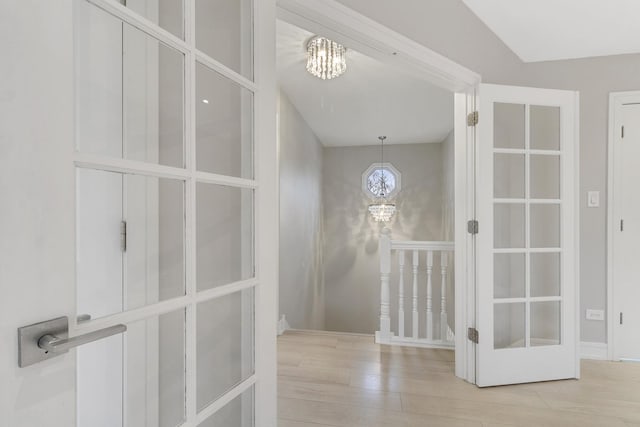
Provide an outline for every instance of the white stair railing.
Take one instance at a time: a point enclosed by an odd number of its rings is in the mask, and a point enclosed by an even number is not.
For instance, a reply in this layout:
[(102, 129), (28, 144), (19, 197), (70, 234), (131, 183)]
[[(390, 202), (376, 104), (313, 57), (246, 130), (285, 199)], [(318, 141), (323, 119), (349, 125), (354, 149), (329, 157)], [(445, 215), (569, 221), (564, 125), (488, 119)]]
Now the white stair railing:
[[(381, 285), (380, 316), (380, 330), (376, 332), (376, 342), (383, 344), (388, 344), (440, 348), (454, 348), (454, 337), (448, 321), (447, 303), (448, 275), (449, 260), (453, 257), (454, 242), (416, 241), (400, 241), (391, 239), (390, 231), (385, 228), (382, 232), (379, 245), (380, 253), (380, 281)], [(406, 258), (410, 253), (412, 285), (411, 304), (411, 333), (408, 337), (405, 333), (405, 272)], [(392, 272), (392, 255), (397, 253), (397, 293), (398, 297), (397, 314), (397, 335), (391, 329), (391, 320), (392, 316), (390, 298), (391, 292), (390, 283)], [(433, 285), (434, 277), (434, 255), (439, 258), (440, 280), (439, 329), (434, 322)], [(420, 327), (420, 310), (419, 289), (420, 277), (424, 272), (423, 280), (426, 287), (423, 295), (427, 295), (424, 304), (424, 331)], [(421, 259), (425, 263), (421, 271)]]

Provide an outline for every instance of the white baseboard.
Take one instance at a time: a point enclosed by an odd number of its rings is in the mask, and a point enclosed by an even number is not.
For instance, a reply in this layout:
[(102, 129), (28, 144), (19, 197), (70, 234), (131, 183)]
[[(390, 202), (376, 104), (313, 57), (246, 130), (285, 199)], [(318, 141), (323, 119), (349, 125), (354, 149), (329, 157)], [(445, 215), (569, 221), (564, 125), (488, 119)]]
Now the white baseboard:
[(581, 347), (581, 359), (604, 360), (608, 360), (608, 347), (606, 343), (586, 342), (581, 342), (580, 349)]
[(282, 335), (286, 330), (291, 329), (286, 319), (286, 317), (283, 313), (278, 321), (277, 330), (278, 335)]

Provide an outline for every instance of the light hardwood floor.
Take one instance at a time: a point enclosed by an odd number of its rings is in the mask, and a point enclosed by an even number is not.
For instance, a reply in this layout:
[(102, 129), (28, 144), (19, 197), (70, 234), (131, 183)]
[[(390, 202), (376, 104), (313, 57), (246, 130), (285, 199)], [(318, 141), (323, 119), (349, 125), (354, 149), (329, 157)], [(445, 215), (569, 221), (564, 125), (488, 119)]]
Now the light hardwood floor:
[(321, 427), (325, 426), (356, 427), (391, 426), (395, 427), (486, 426), (566, 426), (640, 427), (640, 364), (588, 361), (582, 361), (582, 379), (480, 389), (454, 377), (453, 351), (374, 345), (372, 337), (365, 336), (303, 332), (288, 332), (278, 338), (279, 376), (279, 427)]

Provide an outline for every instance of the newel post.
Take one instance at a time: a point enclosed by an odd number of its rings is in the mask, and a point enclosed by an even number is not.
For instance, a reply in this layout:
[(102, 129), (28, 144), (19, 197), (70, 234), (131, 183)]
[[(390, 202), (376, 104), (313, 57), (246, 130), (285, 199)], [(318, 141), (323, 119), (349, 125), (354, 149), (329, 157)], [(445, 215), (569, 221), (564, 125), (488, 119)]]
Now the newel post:
[(388, 342), (391, 338), (390, 311), (390, 296), (389, 281), (391, 265), (391, 239), (390, 230), (385, 227), (381, 232), (379, 244), (380, 258), (380, 281), (381, 285), (380, 302), (380, 328), (377, 339)]

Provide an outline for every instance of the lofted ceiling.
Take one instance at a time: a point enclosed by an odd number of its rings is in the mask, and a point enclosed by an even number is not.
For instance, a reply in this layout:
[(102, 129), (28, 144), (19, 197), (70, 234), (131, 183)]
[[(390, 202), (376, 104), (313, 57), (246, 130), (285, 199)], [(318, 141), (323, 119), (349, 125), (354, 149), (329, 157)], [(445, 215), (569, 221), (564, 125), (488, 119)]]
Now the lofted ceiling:
[(453, 94), (419, 79), (408, 75), (395, 68), (347, 48), (347, 71), (338, 78), (324, 81), (309, 74), (306, 70), (306, 42), (315, 35), (283, 21), (277, 21), (277, 68), (280, 87), (316, 135), (325, 146), (353, 146), (378, 144), (378, 135), (387, 135), (387, 144), (397, 144), (441, 142), (453, 128)]
[(640, 0), (462, 0), (514, 53), (525, 62), (532, 62), (634, 53), (640, 53)]

